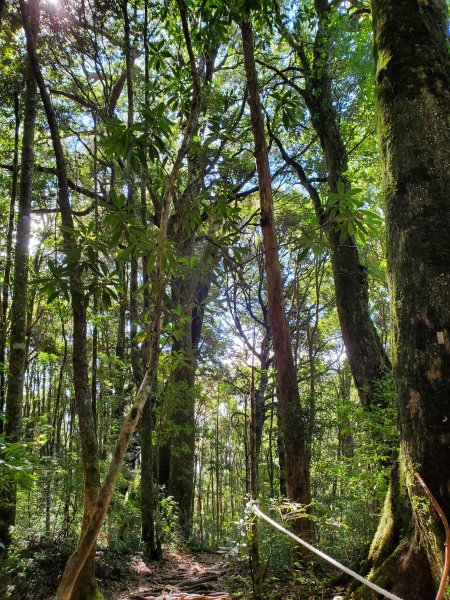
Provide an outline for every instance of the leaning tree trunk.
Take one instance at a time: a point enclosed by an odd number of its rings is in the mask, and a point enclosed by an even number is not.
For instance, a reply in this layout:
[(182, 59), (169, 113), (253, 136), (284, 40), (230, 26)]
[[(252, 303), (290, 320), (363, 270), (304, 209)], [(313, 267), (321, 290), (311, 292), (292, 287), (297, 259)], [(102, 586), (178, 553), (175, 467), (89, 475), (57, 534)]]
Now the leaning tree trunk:
[(414, 473), (419, 473), (435, 497), (447, 519), (450, 520), (450, 305), (450, 155), (448, 143), (450, 136), (450, 64), (447, 42), (447, 9), (445, 0), (374, 0), (372, 5), (375, 42), (377, 105), (386, 210), (388, 265), (391, 281), (394, 331), (394, 365), (398, 394), (401, 446), (399, 463), (394, 473), (380, 526), (371, 549), (372, 578), (407, 600), (430, 600), (435, 598), (443, 567), (444, 534), (442, 524)]
[[(306, 446), (306, 432), (303, 412), (301, 408), (289, 327), (285, 313), (284, 298), (273, 207), (272, 185), (269, 164), (267, 143), (265, 133), (254, 54), (252, 27), (250, 21), (242, 21), (241, 26), (245, 70), (249, 95), (249, 101), (259, 184), (261, 223), (267, 282), (269, 316), (273, 341), (274, 357), (277, 379), (277, 394), (279, 403), (284, 443), (286, 451), (286, 473), (288, 497), (293, 501), (309, 506), (311, 499), (310, 490), (309, 458)], [(300, 517), (295, 523), (295, 529), (298, 533), (311, 532), (311, 520)]]
[[(84, 481), (84, 507), (82, 527), (82, 534), (85, 532), (96, 506), (100, 485), (100, 478), (97, 447), (97, 441), (91, 401), (88, 371), (88, 361), (86, 300), (83, 289), (81, 267), (74, 263), (69, 263), (69, 278), (73, 323), (73, 379), (77, 412), (79, 421)], [(33, 31), (30, 19), (30, 8), (37, 6), (38, 2), (26, 4), (24, 0), (20, 0), (20, 6), (27, 43), (27, 48), (37, 84), (39, 88), (50, 131), (55, 156), (59, 195), (58, 200), (62, 223), (64, 225), (63, 236), (64, 251), (68, 256), (76, 247), (76, 240), (73, 233), (74, 227), (69, 193), (66, 163), (55, 113), (51, 101), (41, 70), (36, 50), (37, 31)], [(101, 597), (95, 577), (95, 551), (91, 549), (71, 590), (71, 600), (87, 600)]]
[[(382, 395), (379, 383), (391, 370), (391, 365), (370, 315), (367, 270), (361, 261), (354, 237), (348, 236), (342, 241), (339, 225), (331, 219), (327, 219), (325, 229), (329, 243), (335, 288), (336, 303), (342, 335), (353, 378), (363, 406), (369, 408), (389, 402)], [(319, 19), (318, 31), (316, 35), (312, 70), (307, 79), (304, 97), (311, 115), (312, 124), (318, 135), (327, 166), (329, 191), (337, 193), (340, 180), (349, 189), (349, 183), (346, 178), (348, 167), (348, 158), (336, 111), (333, 104), (332, 85), (328, 64), (331, 42), (329, 38), (333, 16), (331, 7), (326, 0), (315, 0), (316, 8)]]
[[(339, 223), (331, 218), (316, 189), (307, 177), (301, 165), (287, 154), (279, 141), (273, 136), (284, 158), (297, 174), (312, 200), (319, 224), (326, 234), (331, 258), (335, 288), (336, 303), (341, 331), (354, 382), (362, 405), (369, 410), (380, 405), (389, 405), (382, 382), (391, 373), (391, 364), (370, 315), (367, 270), (361, 260), (355, 239), (348, 235), (343, 239)], [(318, 21), (311, 60), (301, 44), (297, 44), (282, 23), (283, 34), (299, 55), (305, 78), (305, 85), (302, 94), (322, 149), (327, 169), (328, 190), (336, 194), (340, 181), (348, 191), (351, 185), (346, 176), (348, 168), (348, 157), (333, 99), (332, 83), (329, 64), (332, 47), (331, 34), (333, 27), (335, 4), (326, 0), (314, 0)]]
[(184, 36), (189, 57), (189, 63), (193, 84), (192, 103), (183, 138), (171, 170), (168, 176), (161, 203), (161, 214), (153, 279), (154, 302), (153, 313), (150, 327), (149, 360), (142, 382), (130, 411), (122, 425), (106, 476), (101, 486), (95, 507), (88, 525), (68, 561), (56, 595), (56, 600), (69, 600), (76, 581), (95, 546), (98, 534), (105, 518), (123, 462), (128, 445), (137, 425), (144, 406), (152, 390), (159, 361), (159, 347), (165, 285), (165, 250), (167, 238), (167, 229), (172, 203), (172, 197), (178, 175), (189, 148), (190, 142), (197, 126), (200, 109), (200, 82), (193, 52), (187, 17), (187, 9), (183, 0), (177, 0)]
[[(27, 350), (26, 337), (27, 303), (29, 248), (34, 160), (34, 144), (37, 107), (37, 87), (31, 63), (28, 58), (26, 70), (26, 84), (19, 195), (19, 210), (15, 245), (13, 291), (8, 373), (8, 384), (5, 415), (6, 416), (5, 433), (8, 442), (15, 443), (20, 442), (24, 378)], [(0, 539), (7, 547), (11, 542), (11, 527), (15, 525), (16, 511), (16, 486), (12, 480), (0, 496)], [(30, 18), (33, 31), (37, 32), (39, 19), (39, 10), (37, 6)]]

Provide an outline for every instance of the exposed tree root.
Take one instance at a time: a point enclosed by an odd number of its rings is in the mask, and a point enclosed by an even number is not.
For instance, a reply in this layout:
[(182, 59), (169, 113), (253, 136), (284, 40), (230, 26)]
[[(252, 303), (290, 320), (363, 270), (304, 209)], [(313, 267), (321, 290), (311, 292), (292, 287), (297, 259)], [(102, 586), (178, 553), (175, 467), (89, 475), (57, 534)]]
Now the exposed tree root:
[(165, 600), (231, 600), (231, 596), (225, 591), (221, 590), (218, 581), (220, 577), (227, 573), (228, 569), (224, 566), (223, 559), (215, 555), (206, 555), (194, 556), (187, 553), (177, 551), (164, 563), (144, 565), (144, 563), (135, 563), (136, 572), (145, 577), (141, 581), (142, 585), (130, 592), (121, 594), (117, 598), (123, 600)]
[(171, 593), (164, 593), (161, 595), (156, 596), (152, 595), (138, 595), (130, 596), (130, 600), (151, 600), (149, 599), (158, 600), (226, 600), (231, 600), (231, 596), (228, 594), (223, 592), (219, 592), (211, 594), (206, 595), (202, 594), (179, 592), (174, 593), (170, 592)]
[[(407, 600), (435, 600), (436, 594), (442, 568), (442, 549), (439, 543), (439, 533), (434, 534), (437, 519), (430, 509), (429, 502), (424, 502), (422, 491), (415, 486), (414, 479), (402, 463), (393, 467), (390, 487), (383, 510), (380, 524), (372, 545), (369, 558), (364, 567), (364, 574), (377, 584)], [(372, 600), (373, 596), (369, 590), (359, 586), (355, 593), (356, 598)]]

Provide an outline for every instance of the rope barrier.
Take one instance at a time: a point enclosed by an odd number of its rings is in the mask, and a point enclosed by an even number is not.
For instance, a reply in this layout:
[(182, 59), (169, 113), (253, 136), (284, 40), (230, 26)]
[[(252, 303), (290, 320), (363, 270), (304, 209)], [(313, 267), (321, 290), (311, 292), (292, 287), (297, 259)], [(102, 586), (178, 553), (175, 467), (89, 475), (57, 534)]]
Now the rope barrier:
[(262, 512), (255, 503), (254, 501), (250, 501), (251, 509), (253, 513), (268, 524), (273, 528), (283, 533), (321, 558), (349, 575), (363, 584), (385, 597), (391, 600), (402, 600), (401, 598), (387, 591), (370, 581), (361, 576), (349, 568), (324, 553), (284, 528)]
[(444, 567), (436, 600), (442, 600), (444, 596), (450, 569), (450, 527), (447, 519), (442, 509), (432, 493), (422, 478), (418, 473), (414, 473), (416, 478), (422, 486), (433, 505), (436, 511), (440, 517), (444, 527), (446, 540), (445, 539), (445, 544)]

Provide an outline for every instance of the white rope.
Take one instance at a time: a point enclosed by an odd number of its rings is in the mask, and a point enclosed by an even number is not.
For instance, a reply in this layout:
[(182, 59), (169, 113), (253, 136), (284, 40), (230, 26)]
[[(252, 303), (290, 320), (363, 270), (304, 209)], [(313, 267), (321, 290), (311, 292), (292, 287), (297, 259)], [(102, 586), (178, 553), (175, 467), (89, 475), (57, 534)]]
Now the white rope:
[(349, 568), (335, 560), (284, 528), (262, 512), (253, 501), (251, 504), (251, 510), (261, 519), (277, 530), (283, 533), (332, 565), (348, 574), (368, 587), (387, 598), (391, 600), (402, 600), (401, 598), (385, 590), (368, 580), (364, 578)]

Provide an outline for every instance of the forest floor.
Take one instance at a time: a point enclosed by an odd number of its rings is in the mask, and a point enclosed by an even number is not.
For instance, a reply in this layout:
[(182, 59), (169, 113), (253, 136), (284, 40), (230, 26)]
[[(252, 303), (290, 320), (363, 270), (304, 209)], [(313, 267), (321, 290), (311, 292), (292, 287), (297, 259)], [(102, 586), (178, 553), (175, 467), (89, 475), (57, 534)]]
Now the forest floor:
[[(106, 600), (248, 600), (252, 598), (250, 578), (248, 574), (248, 562), (229, 560), (222, 555), (207, 552), (197, 553), (176, 549), (166, 553), (164, 561), (157, 563), (145, 563), (140, 556), (133, 557), (129, 564), (126, 578), (116, 582), (104, 590)], [(270, 581), (265, 587), (264, 600), (341, 600), (344, 596), (344, 587), (329, 588), (322, 582), (310, 578), (307, 584), (299, 578), (294, 577), (284, 581), (279, 579)]]
[(165, 560), (158, 563), (145, 563), (141, 557), (133, 557), (129, 565), (130, 575), (126, 589), (119, 589), (111, 596), (111, 600), (145, 600), (150, 599), (167, 600), (231, 600), (232, 596), (225, 589), (222, 579), (230, 570), (224, 558), (218, 554), (206, 553), (193, 554), (185, 550), (171, 550), (166, 556)]
[[(140, 554), (129, 548), (98, 550), (97, 575), (105, 600), (252, 600), (252, 586), (247, 557), (233, 553), (194, 552), (185, 547), (176, 549), (164, 547), (164, 560), (157, 562), (145, 562)], [(66, 561), (73, 548), (71, 544), (44, 543), (40, 541), (29, 545), (5, 563), (6, 569), (0, 572), (0, 598), (6, 597), (12, 600), (49, 600), (53, 597)], [(331, 586), (327, 583), (337, 574), (325, 571), (318, 565), (310, 561), (305, 565), (296, 562), (292, 563), (285, 556), (275, 565), (272, 560), (271, 568), (265, 567), (266, 577), (263, 600), (341, 600), (345, 595), (345, 587)]]

